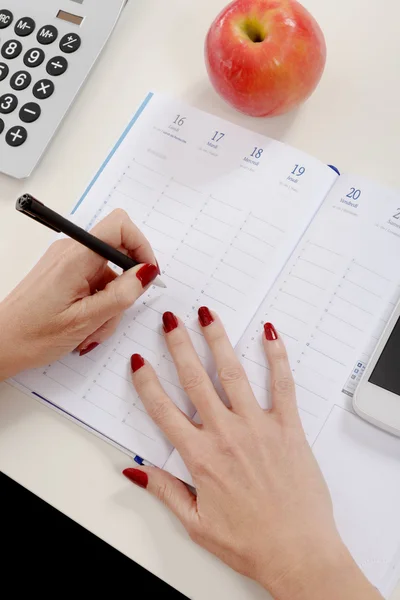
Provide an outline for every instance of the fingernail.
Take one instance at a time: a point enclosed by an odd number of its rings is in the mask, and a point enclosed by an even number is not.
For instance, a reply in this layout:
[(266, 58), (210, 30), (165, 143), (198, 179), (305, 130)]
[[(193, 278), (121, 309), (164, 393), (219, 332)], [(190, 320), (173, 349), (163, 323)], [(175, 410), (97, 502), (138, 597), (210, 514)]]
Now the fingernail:
[(146, 489), (148, 485), (148, 475), (144, 472), (137, 469), (130, 468), (123, 471), (123, 475), (136, 485), (144, 489)]
[(140, 354), (133, 354), (131, 357), (131, 366), (133, 373), (135, 373), (141, 369), (145, 364), (145, 362), (143, 358)]
[(159, 275), (158, 268), (154, 265), (150, 264), (146, 264), (138, 271), (136, 275), (138, 279), (139, 279), (141, 283), (143, 288), (145, 288)]
[(202, 327), (207, 327), (213, 323), (214, 319), (210, 311), (207, 307), (201, 307), (198, 312), (199, 320)]
[(266, 323), (264, 326), (265, 336), (268, 341), (274, 341), (278, 340), (278, 334), (274, 326), (270, 323)]
[(176, 329), (178, 327), (179, 323), (177, 317), (171, 312), (165, 312), (163, 316), (163, 321), (164, 329), (165, 333), (169, 333)]
[(89, 353), (97, 347), (99, 346), (99, 344), (94, 342), (87, 346), (87, 348), (81, 350), (79, 354), (81, 356), (83, 356)]
[(156, 264), (158, 271), (158, 275), (161, 275), (161, 270), (158, 262), (156, 258)]

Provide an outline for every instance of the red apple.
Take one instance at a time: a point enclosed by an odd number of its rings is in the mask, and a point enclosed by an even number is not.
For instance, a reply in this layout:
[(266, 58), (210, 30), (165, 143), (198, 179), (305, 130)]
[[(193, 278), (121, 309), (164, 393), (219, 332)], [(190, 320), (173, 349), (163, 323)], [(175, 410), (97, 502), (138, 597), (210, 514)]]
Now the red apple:
[(211, 82), (218, 93), (230, 104), (239, 111), (252, 116), (274, 116), (287, 112), (306, 100), (314, 90), (322, 75), (326, 60), (326, 45), (322, 31), (312, 15), (300, 4), (294, 0), (234, 0), (221, 12), (212, 25), (207, 36), (205, 48), (206, 63)]

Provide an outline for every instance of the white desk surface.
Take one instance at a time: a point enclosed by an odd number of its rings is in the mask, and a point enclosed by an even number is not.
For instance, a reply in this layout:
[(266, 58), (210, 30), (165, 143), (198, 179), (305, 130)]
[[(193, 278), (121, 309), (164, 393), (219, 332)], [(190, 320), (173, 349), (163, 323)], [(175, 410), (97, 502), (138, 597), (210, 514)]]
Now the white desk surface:
[[(18, 282), (31, 265), (32, 258), (45, 249), (52, 234), (15, 214), (15, 198), (26, 190), (65, 213), (69, 210), (119, 134), (135, 108), (149, 90), (153, 89), (177, 95), (197, 106), (255, 130), (287, 142), (339, 167), (394, 186), (398, 185), (400, 146), (400, 45), (398, 30), (400, 3), (396, 0), (384, 0), (375, 3), (362, 0), (338, 0), (334, 2), (303, 0), (303, 4), (314, 14), (326, 35), (328, 50), (327, 68), (322, 81), (314, 95), (299, 111), (270, 121), (251, 119), (234, 112), (215, 95), (208, 82), (203, 59), (203, 43), (209, 25), (228, 0), (148, 0), (141, 2), (130, 0), (107, 48), (39, 167), (29, 181), (18, 182), (0, 175), (0, 253), (2, 257), (0, 291), (1, 298)], [(131, 463), (125, 455), (17, 391), (4, 384), (0, 388), (0, 469), (38, 495), (193, 599), (261, 599), (267, 596), (258, 586), (238, 576), (191, 542), (178, 522), (149, 495), (130, 484), (119, 473)]]

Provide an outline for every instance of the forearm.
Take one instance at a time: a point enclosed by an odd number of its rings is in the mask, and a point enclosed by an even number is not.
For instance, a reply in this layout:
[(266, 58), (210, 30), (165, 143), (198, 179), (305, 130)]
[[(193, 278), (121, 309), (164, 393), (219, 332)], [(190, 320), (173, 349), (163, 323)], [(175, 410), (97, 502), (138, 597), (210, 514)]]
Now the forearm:
[(322, 552), (317, 556), (307, 558), (304, 564), (294, 568), (289, 574), (283, 575), (281, 579), (276, 581), (272, 589), (270, 584), (266, 586), (276, 600), (382, 600), (382, 596), (369, 582), (356, 564), (345, 546), (341, 546), (331, 552)]

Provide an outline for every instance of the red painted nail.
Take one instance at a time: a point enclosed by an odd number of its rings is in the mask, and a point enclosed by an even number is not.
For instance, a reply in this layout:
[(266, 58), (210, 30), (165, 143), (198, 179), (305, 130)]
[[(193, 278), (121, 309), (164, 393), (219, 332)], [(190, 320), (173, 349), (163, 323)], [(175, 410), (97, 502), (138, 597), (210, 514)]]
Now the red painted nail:
[(164, 329), (165, 333), (169, 333), (176, 329), (178, 327), (179, 323), (177, 317), (171, 312), (165, 312), (163, 316), (163, 321)]
[(202, 327), (207, 327), (213, 323), (214, 319), (210, 311), (207, 307), (201, 307), (198, 312), (199, 320)]
[(137, 469), (130, 468), (123, 471), (123, 475), (129, 479), (133, 483), (142, 488), (146, 489), (148, 485), (148, 475), (144, 472)]
[(99, 346), (99, 344), (94, 342), (87, 346), (87, 348), (81, 350), (79, 355), (82, 356), (83, 356), (89, 353), (97, 347)]
[(268, 341), (274, 341), (278, 340), (278, 334), (274, 326), (270, 323), (266, 323), (264, 326), (265, 336)]
[(155, 265), (149, 264), (145, 264), (136, 274), (137, 278), (139, 279), (141, 283), (143, 288), (146, 288), (158, 275), (158, 269)]
[(158, 271), (158, 275), (161, 275), (161, 270), (158, 262), (156, 259), (156, 264)]
[(143, 358), (140, 354), (135, 354), (131, 356), (131, 366), (133, 373), (134, 373), (141, 369), (145, 364), (145, 362)]

